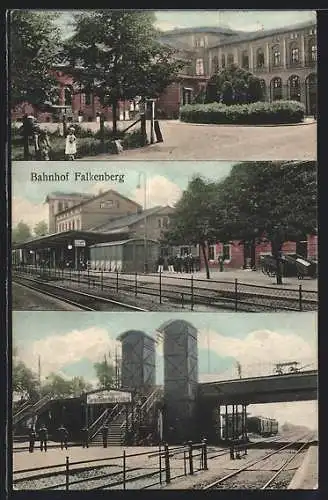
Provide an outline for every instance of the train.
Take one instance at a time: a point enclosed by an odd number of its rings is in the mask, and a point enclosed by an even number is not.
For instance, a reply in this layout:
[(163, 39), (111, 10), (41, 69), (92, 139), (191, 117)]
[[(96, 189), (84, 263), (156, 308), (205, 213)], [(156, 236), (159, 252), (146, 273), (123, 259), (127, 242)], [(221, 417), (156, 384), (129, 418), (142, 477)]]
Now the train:
[[(278, 421), (275, 419), (265, 417), (255, 416), (248, 416), (246, 422), (247, 429), (247, 433), (251, 433), (256, 434), (263, 437), (267, 437), (275, 435), (278, 433)], [(222, 440), (229, 440), (233, 438), (233, 431), (235, 438), (241, 437), (243, 433), (242, 430), (242, 415), (241, 413), (235, 416), (235, 424), (233, 430), (233, 425), (232, 414), (225, 415), (221, 415), (220, 423), (219, 436)]]

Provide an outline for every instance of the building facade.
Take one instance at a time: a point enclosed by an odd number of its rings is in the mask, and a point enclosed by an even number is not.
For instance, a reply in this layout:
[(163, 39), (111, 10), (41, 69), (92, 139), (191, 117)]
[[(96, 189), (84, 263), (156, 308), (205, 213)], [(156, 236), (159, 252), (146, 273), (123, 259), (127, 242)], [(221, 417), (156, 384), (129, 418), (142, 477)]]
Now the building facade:
[[(260, 29), (254, 32), (244, 32), (221, 27), (208, 27), (177, 29), (161, 33), (161, 42), (175, 48), (178, 56), (187, 63), (175, 83), (169, 86), (157, 100), (157, 118), (178, 118), (180, 106), (191, 102), (205, 89), (208, 79), (217, 72), (233, 64), (251, 72), (261, 79), (264, 93), (264, 100), (271, 102), (278, 99), (296, 100), (305, 104), (307, 114), (316, 114), (317, 84), (317, 35), (315, 22), (307, 22), (272, 30)], [(62, 111), (76, 121), (95, 121), (100, 113), (104, 113), (106, 121), (112, 119), (112, 111), (110, 107), (102, 107), (98, 98), (91, 93), (86, 94), (73, 91), (73, 81), (64, 65), (54, 68), (59, 87), (59, 96), (58, 105), (47, 111), (35, 110), (31, 104), (24, 103), (12, 111), (12, 119), (17, 120), (25, 114), (33, 114), (42, 122), (56, 121)], [(117, 114), (118, 120), (133, 119), (138, 111), (138, 104), (133, 101), (120, 102)]]

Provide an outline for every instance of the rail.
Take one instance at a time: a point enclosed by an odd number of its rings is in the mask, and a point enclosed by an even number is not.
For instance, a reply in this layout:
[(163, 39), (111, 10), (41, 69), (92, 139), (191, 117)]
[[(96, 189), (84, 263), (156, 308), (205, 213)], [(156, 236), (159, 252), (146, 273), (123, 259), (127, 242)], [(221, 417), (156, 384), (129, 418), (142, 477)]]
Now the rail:
[(116, 412), (119, 406), (117, 403), (112, 409), (108, 408), (105, 409), (101, 414), (92, 424), (89, 428), (88, 436), (88, 440), (91, 441), (96, 435), (99, 431), (101, 426), (105, 423), (107, 423)]
[[(37, 480), (47, 479), (48, 484), (33, 489), (44, 490), (57, 489), (73, 490), (75, 485), (107, 479), (109, 481), (88, 489), (99, 490), (120, 486), (125, 490), (128, 484), (155, 477), (157, 481), (143, 485), (140, 489), (146, 489), (156, 485), (169, 484), (172, 480), (183, 476), (192, 475), (196, 472), (208, 469), (207, 460), (207, 444), (204, 440), (197, 443), (190, 441), (183, 445), (170, 448), (167, 443), (159, 443), (158, 450), (149, 454), (149, 451), (128, 454), (124, 449), (122, 455), (98, 459), (75, 461), (71, 461), (67, 455), (65, 462), (48, 466), (28, 468), (13, 471), (13, 484), (15, 490), (19, 489), (20, 484), (32, 481), (34, 485)], [(178, 452), (183, 456), (183, 466), (176, 467), (172, 463)], [(117, 470), (107, 473), (102, 473), (101, 469), (115, 462)], [(144, 457), (151, 461), (142, 466), (136, 464), (136, 460), (129, 460), (140, 457)], [(87, 478), (75, 479), (76, 474), (86, 471), (93, 471)], [(49, 479), (57, 476), (59, 482), (49, 486)], [(130, 475), (140, 470), (142, 473)], [(97, 474), (99, 468), (101, 473)], [(109, 466), (113, 468), (114, 464)]]
[(15, 414), (13, 417), (13, 423), (14, 425), (20, 422), (24, 417), (24, 416), (29, 414), (30, 412), (35, 413), (45, 406), (48, 402), (52, 400), (52, 396), (48, 395), (45, 395), (36, 402), (27, 406), (18, 413), (20, 414)]
[(142, 296), (157, 297), (159, 305), (165, 300), (180, 304), (182, 308), (193, 310), (195, 305), (218, 308), (222, 307), (231, 309), (235, 311), (269, 310), (282, 310), (303, 311), (316, 310), (318, 306), (318, 292), (314, 290), (307, 290), (302, 283), (295, 288), (267, 285), (245, 283), (236, 279), (229, 281), (213, 279), (209, 280), (198, 278), (191, 274), (187, 276), (179, 276), (167, 273), (145, 274), (102, 271), (79, 270), (75, 271), (71, 269), (67, 270), (54, 268), (38, 268), (34, 266), (18, 265), (13, 267), (13, 272), (38, 275), (42, 280), (61, 281), (67, 282), (78, 289), (96, 289), (99, 294), (99, 299), (106, 298), (105, 294), (127, 294), (135, 297)]

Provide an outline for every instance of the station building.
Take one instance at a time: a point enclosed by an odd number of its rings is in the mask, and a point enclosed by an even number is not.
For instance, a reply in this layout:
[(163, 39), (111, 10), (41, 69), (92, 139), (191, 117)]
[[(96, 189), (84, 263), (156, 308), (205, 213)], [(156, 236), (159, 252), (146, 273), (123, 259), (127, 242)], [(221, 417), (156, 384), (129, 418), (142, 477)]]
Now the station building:
[[(178, 57), (187, 63), (174, 83), (169, 86), (157, 100), (157, 117), (163, 119), (178, 118), (180, 106), (192, 102), (205, 88), (210, 76), (232, 64), (249, 71), (261, 79), (264, 92), (264, 100), (271, 102), (280, 99), (295, 100), (304, 103), (308, 115), (316, 113), (317, 85), (317, 40), (316, 23), (309, 21), (271, 30), (260, 29), (252, 32), (239, 31), (224, 27), (207, 27), (176, 29), (161, 33), (161, 42), (176, 49)], [(74, 82), (66, 65), (60, 65), (53, 68), (59, 87), (59, 103), (50, 110), (35, 109), (29, 102), (23, 103), (12, 111), (12, 120), (21, 119), (25, 113), (35, 115), (40, 122), (50, 122), (58, 120), (59, 111), (63, 111), (75, 121), (95, 121), (101, 112), (107, 121), (112, 119), (112, 109), (101, 105), (98, 98), (91, 93), (86, 94), (73, 91)], [(120, 102), (117, 113), (117, 120), (132, 120), (138, 111), (138, 104), (133, 101)]]

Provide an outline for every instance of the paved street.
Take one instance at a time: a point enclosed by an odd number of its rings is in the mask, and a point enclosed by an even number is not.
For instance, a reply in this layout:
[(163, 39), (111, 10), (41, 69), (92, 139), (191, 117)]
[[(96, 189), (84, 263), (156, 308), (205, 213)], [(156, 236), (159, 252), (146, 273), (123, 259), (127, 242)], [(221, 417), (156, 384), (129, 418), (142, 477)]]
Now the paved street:
[(126, 160), (230, 160), (234, 161), (259, 160), (286, 160), (290, 159), (311, 160), (316, 160), (316, 140), (317, 128), (315, 122), (308, 120), (304, 124), (284, 126), (243, 126), (221, 125), (203, 125), (183, 123), (178, 121), (160, 121), (164, 142), (143, 148), (125, 151), (116, 156), (110, 155), (99, 155), (95, 157), (84, 157), (83, 160)]

